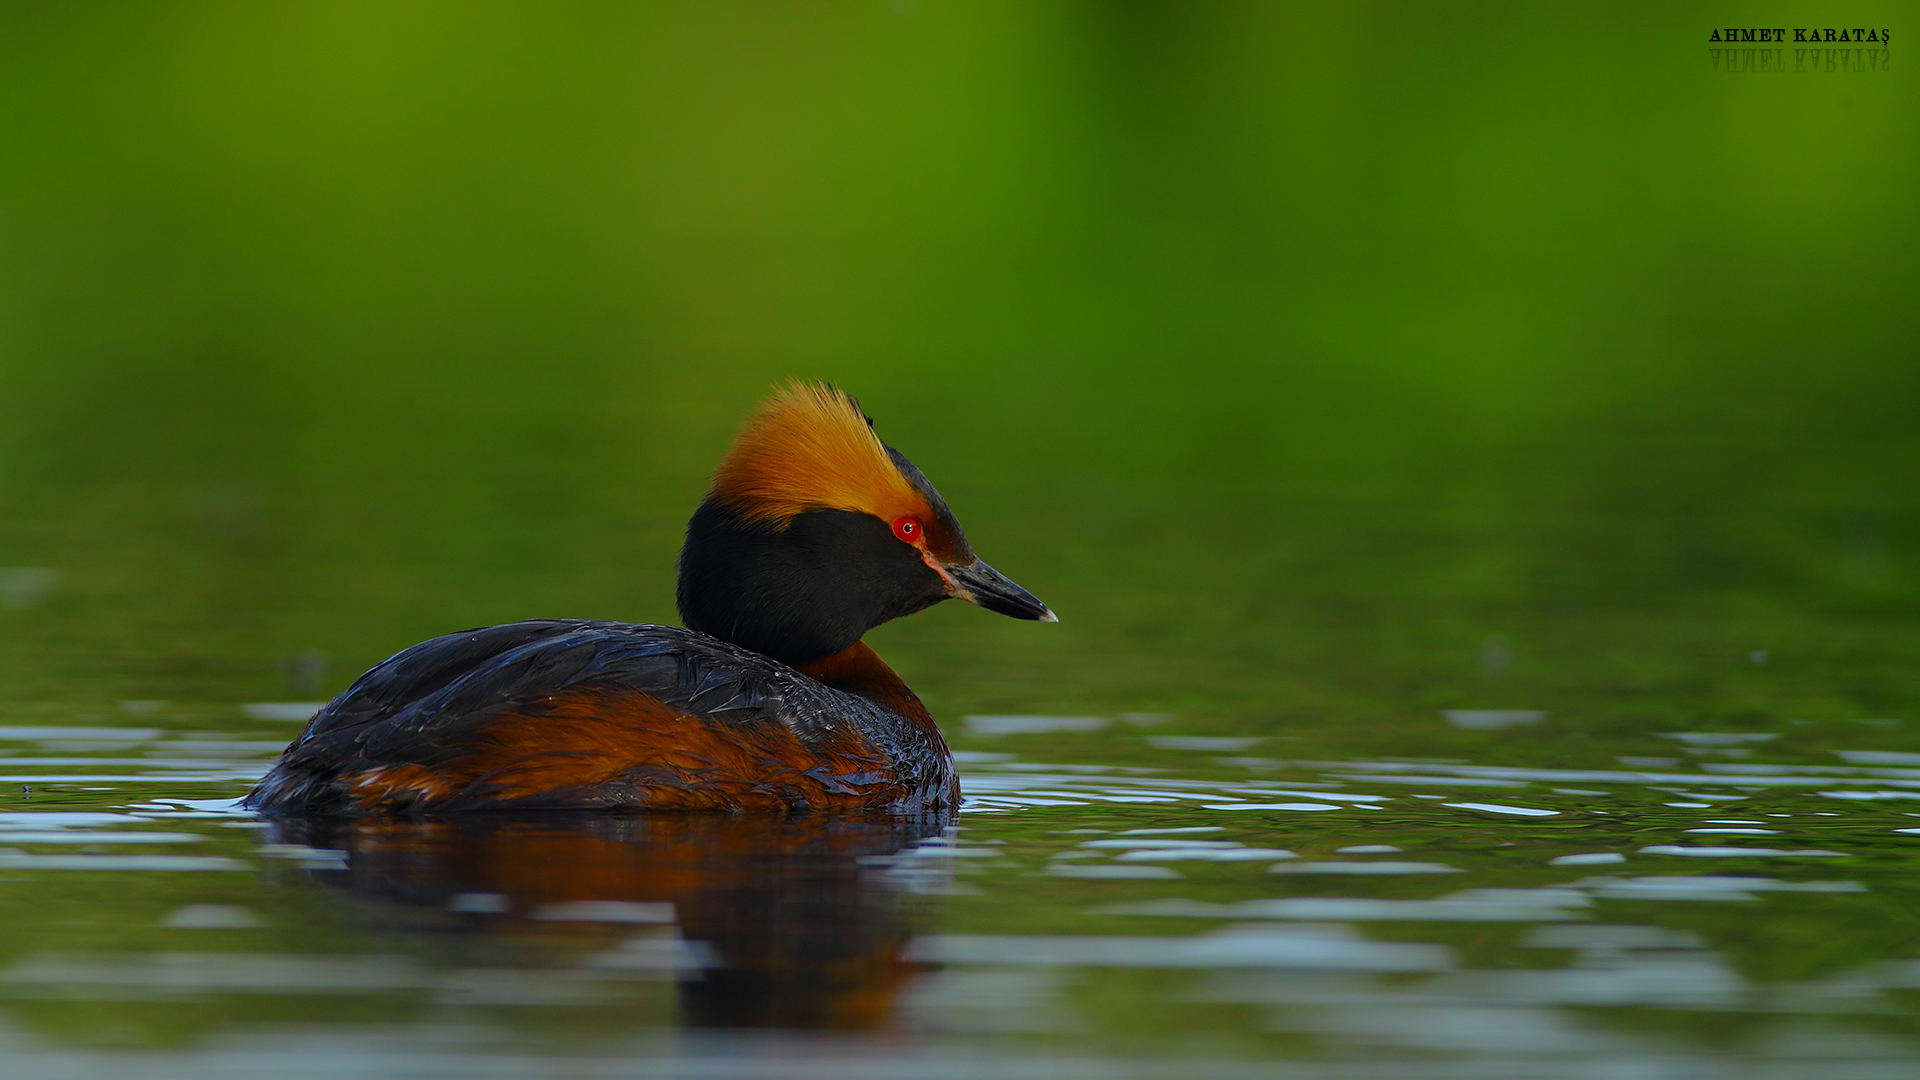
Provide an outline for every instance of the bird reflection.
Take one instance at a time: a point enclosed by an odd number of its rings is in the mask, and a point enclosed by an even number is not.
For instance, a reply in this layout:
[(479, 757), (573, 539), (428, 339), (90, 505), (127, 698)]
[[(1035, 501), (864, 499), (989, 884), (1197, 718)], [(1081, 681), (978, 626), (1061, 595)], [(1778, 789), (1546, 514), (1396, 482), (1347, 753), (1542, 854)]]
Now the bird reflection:
[[(274, 823), (273, 841), (347, 852), (345, 867), (308, 870), (314, 881), (375, 904), (358, 906), (358, 917), (378, 922), (423, 914), (495, 944), (532, 937), (601, 946), (626, 938), (629, 956), (669, 956), (632, 946), (675, 945), (682, 1022), (697, 1027), (864, 1028), (887, 1024), (897, 992), (914, 970), (898, 958), (910, 931), (911, 907), (873, 864), (943, 831), (949, 816), (875, 819), (742, 819), (549, 813), (535, 816), (463, 815), (420, 821), (291, 820)], [(635, 922), (675, 923), (676, 927), (636, 927)]]

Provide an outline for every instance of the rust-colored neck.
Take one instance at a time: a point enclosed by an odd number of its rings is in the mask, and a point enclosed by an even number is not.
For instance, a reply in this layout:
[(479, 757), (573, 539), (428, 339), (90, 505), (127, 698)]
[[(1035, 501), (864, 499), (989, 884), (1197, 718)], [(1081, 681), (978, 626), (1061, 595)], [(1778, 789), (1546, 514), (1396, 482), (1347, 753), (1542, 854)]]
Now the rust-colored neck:
[(820, 660), (798, 666), (797, 670), (829, 686), (867, 698), (907, 718), (945, 746), (935, 720), (914, 692), (863, 640), (838, 653)]

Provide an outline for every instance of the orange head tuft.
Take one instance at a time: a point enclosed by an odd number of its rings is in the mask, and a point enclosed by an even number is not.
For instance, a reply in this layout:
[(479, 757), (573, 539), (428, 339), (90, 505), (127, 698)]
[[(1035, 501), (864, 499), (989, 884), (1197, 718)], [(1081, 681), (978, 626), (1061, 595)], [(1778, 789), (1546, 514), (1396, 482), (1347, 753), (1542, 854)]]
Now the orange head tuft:
[(945, 504), (913, 466), (879, 439), (856, 400), (831, 384), (795, 381), (776, 393), (748, 425), (716, 472), (710, 498), (731, 508), (745, 522), (783, 529), (798, 515), (809, 510), (834, 509), (868, 514), (888, 523), (907, 517), (925, 525), (927, 546), (949, 559), (966, 552), (964, 539)]

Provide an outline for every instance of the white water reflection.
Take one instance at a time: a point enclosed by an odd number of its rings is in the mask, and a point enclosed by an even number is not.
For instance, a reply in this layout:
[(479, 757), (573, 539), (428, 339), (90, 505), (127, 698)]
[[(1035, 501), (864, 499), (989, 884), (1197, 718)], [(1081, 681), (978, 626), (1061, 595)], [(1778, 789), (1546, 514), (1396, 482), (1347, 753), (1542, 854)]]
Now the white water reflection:
[(243, 929), (258, 928), (266, 925), (265, 920), (247, 908), (238, 905), (222, 904), (191, 904), (175, 910), (160, 923), (162, 927), (177, 929)]
[(1196, 848), (1188, 847), (1131, 851), (1117, 856), (1118, 861), (1200, 861), (1223, 862), (1268, 862), (1298, 858), (1297, 854), (1287, 849), (1233, 846), (1221, 848)]
[(1319, 1009), (1307, 1014), (1291, 1013), (1275, 1018), (1271, 1025), (1274, 1030), (1311, 1032), (1339, 1037), (1346, 1041), (1455, 1053), (1518, 1055), (1587, 1055), (1614, 1048), (1619, 1039), (1609, 1033), (1584, 1028), (1575, 1018), (1545, 1008), (1525, 1007), (1488, 1008), (1452, 1005), (1418, 1005), (1403, 1003), (1385, 1015), (1371, 1007)]
[[(1387, 775), (1374, 775), (1331, 772), (1328, 776), (1345, 781), (1431, 786), (1510, 788), (1527, 786), (1527, 780), (1458, 776), (1441, 776), (1393, 773), (1389, 770)], [(1361, 763), (1350, 763), (1348, 767), (1355, 767)]]
[(1204, 809), (1227, 811), (1269, 811), (1273, 810), (1293, 812), (1320, 812), (1341, 809), (1339, 805), (1327, 803), (1309, 803), (1287, 802), (1275, 803), (1250, 802), (1227, 804), (1205, 804)]
[(1095, 732), (1108, 727), (1109, 721), (1102, 717), (1038, 716), (1029, 715), (970, 715), (963, 719), (972, 734), (989, 736), (1062, 732)]
[(1476, 810), (1484, 812), (1511, 816), (1534, 817), (1557, 816), (1560, 811), (1534, 807), (1528, 807), (1505, 804), (1471, 802), (1443, 803), (1452, 808)]
[(1592, 898), (1583, 891), (1568, 889), (1473, 889), (1432, 900), (1412, 900), (1339, 897), (1295, 897), (1219, 903), (1178, 898), (1114, 903), (1094, 909), (1095, 914), (1218, 919), (1271, 919), (1352, 922), (1519, 922), (1558, 921), (1585, 917), (1581, 910), (1592, 906)]
[(137, 815), (109, 812), (73, 811), (0, 811), (0, 826), (40, 828), (60, 826), (98, 825), (145, 820)]
[(1647, 925), (1561, 924), (1534, 928), (1521, 941), (1527, 947), (1596, 950), (1657, 949), (1704, 949), (1704, 942), (1694, 932)]
[(1265, 741), (1265, 737), (1155, 736), (1148, 736), (1148, 744), (1160, 749), (1224, 752), (1239, 752)]
[(147, 832), (67, 829), (53, 830), (34, 830), (17, 827), (0, 826), (0, 844), (53, 845), (58, 844), (175, 844), (200, 842), (206, 838), (197, 834), (173, 832)]
[(1920, 765), (1920, 753), (1876, 751), (1838, 750), (1832, 752), (1850, 763), (1868, 765)]
[[(1144, 835), (1139, 831), (1130, 831), (1128, 836), (1084, 841), (1078, 844), (1078, 848), (1101, 850), (1190, 849), (1217, 849), (1238, 848), (1244, 846), (1235, 841), (1214, 840), (1165, 835), (1169, 830), (1151, 830), (1162, 835)], [(1221, 831), (1216, 827), (1200, 827), (1209, 832)], [(1193, 830), (1182, 828), (1180, 832), (1187, 833)]]
[(263, 721), (304, 722), (311, 719), (324, 706), (325, 702), (261, 702), (244, 704), (240, 708), (250, 718)]
[(1455, 727), (1467, 730), (1493, 730), (1538, 724), (1548, 713), (1540, 710), (1477, 710), (1455, 709), (1442, 711), (1444, 718)]
[(0, 741), (75, 741), (102, 744), (109, 748), (119, 749), (130, 743), (144, 742), (160, 737), (160, 728), (146, 728), (0, 725)]
[(1710, 748), (1738, 747), (1762, 744), (1780, 738), (1779, 733), (1713, 733), (1691, 732), (1665, 732), (1655, 733), (1657, 737), (1678, 741), (1695, 747)]
[(1402, 861), (1317, 861), (1274, 866), (1271, 872), (1286, 874), (1383, 875), (1436, 874), (1449, 874), (1461, 872), (1458, 868), (1438, 863)]
[(1149, 827), (1119, 830), (1118, 836), (1137, 836), (1216, 833), (1224, 831), (1224, 826), (1201, 826)]
[(1043, 872), (1048, 876), (1072, 878), (1114, 880), (1169, 880), (1184, 877), (1180, 873), (1168, 867), (1154, 865), (1070, 864), (1054, 863)]
[(1763, 892), (1857, 893), (1867, 891), (1863, 885), (1854, 881), (1784, 881), (1770, 878), (1739, 876), (1668, 875), (1625, 878), (1610, 876), (1591, 877), (1574, 883), (1572, 887), (1588, 890), (1597, 898), (1629, 900), (1716, 901), (1740, 901), (1758, 899), (1753, 894)]
[(1641, 854), (1647, 854), (1705, 858), (1765, 858), (1846, 857), (1846, 853), (1821, 849), (1802, 849), (1798, 850), (1750, 847), (1651, 845), (1639, 849)]
[[(250, 784), (264, 776), (267, 766), (262, 764), (238, 768), (208, 769), (196, 772), (183, 769), (174, 772), (137, 774), (115, 773), (28, 774), (0, 774), (0, 783), (29, 785), (157, 783), (174, 785), (192, 783), (219, 784), (244, 783)], [(141, 762), (150, 765), (161, 763)]]
[(684, 940), (672, 932), (665, 935), (647, 934), (629, 938), (616, 948), (587, 958), (584, 967), (595, 970), (645, 972), (662, 976), (722, 967), (723, 962), (713, 949), (704, 942)]
[(542, 921), (566, 921), (616, 923), (671, 924), (677, 919), (673, 904), (607, 900), (582, 900), (543, 905), (532, 912), (531, 918)]
[(968, 967), (932, 971), (915, 982), (903, 996), (897, 1010), (901, 1023), (910, 1030), (968, 1034), (1047, 1033), (1085, 1030), (1086, 1024), (1073, 1015), (1064, 998), (1069, 984), (1064, 971), (1047, 968), (994, 968)]
[(0, 870), (131, 871), (179, 872), (204, 871), (240, 871), (252, 869), (251, 865), (241, 860), (216, 856), (69, 854), (32, 854), (15, 851), (0, 850)]
[(148, 1000), (156, 997), (208, 993), (263, 993), (332, 994), (407, 989), (430, 985), (431, 976), (422, 963), (406, 956), (311, 956), (234, 953), (156, 953), (132, 955), (41, 956), (28, 958), (0, 971), (0, 985), (16, 989), (31, 986), (71, 999), (100, 1000)]
[(1711, 827), (1709, 828), (1697, 828), (1685, 830), (1689, 834), (1746, 835), (1778, 835), (1780, 831), (1761, 828), (1722, 827)]
[[(1343, 780), (1427, 784), (1459, 783), (1464, 785), (1521, 786), (1531, 782), (1720, 785), (1757, 787), (1815, 787), (1837, 783), (1920, 788), (1920, 770), (1899, 770), (1719, 763), (1702, 763), (1698, 773), (1538, 768), (1398, 762), (1386, 760), (1310, 761), (1269, 763), (1324, 770)], [(1674, 759), (1639, 759), (1674, 764)], [(1907, 755), (1919, 761), (1920, 755)]]
[(1441, 945), (1369, 941), (1344, 928), (1331, 926), (1302, 927), (1253, 925), (1193, 937), (968, 935), (952, 934), (920, 936), (910, 944), (904, 956), (913, 962), (963, 965), (1235, 968), (1239, 967), (1392, 972), (1441, 971), (1453, 966), (1449, 949)]

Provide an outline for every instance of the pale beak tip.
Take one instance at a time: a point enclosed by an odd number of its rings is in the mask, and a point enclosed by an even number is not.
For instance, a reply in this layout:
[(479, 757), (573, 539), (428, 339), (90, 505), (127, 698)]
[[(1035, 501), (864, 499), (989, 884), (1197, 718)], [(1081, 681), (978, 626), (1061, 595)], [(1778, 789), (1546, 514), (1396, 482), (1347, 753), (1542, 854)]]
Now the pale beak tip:
[(1048, 623), (1059, 623), (1058, 616), (1049, 608), (1039, 617), (1037, 621)]

